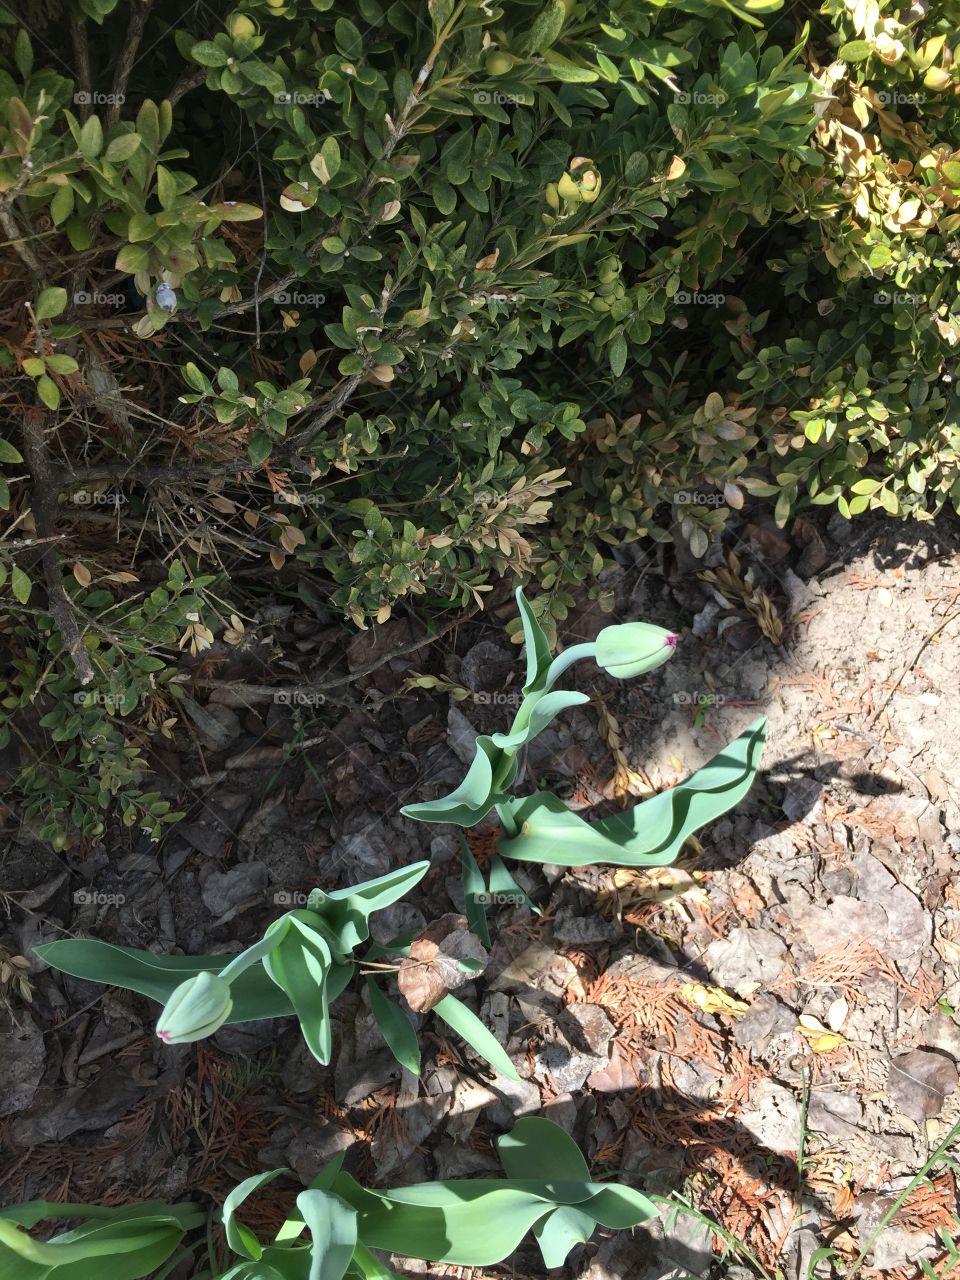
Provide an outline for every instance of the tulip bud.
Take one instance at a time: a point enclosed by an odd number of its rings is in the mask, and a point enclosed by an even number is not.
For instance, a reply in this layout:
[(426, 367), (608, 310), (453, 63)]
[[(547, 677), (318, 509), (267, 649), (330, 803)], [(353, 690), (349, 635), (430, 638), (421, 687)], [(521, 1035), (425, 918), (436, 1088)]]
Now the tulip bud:
[(673, 654), (678, 637), (673, 633), (655, 625), (643, 622), (634, 622), (606, 627), (600, 631), (595, 642), (595, 661), (611, 676), (618, 679), (627, 679), (650, 671), (664, 664)]
[(229, 983), (211, 972), (201, 972), (178, 986), (168, 999), (157, 1025), (157, 1036), (167, 1044), (194, 1042), (212, 1034), (228, 1019), (233, 1004)]
[(546, 201), (551, 208), (559, 211), (560, 205), (558, 190), (558, 184), (554, 183), (549, 183), (545, 190), (545, 197)]

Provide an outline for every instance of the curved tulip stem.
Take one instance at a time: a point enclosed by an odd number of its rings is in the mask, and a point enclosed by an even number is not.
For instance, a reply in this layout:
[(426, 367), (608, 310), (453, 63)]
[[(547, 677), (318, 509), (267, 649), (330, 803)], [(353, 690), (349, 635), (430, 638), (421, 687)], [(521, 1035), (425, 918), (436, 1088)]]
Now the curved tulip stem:
[(561, 674), (578, 660), (595, 657), (596, 646), (594, 642), (573, 645), (555, 657), (548, 668), (544, 692), (550, 690)]

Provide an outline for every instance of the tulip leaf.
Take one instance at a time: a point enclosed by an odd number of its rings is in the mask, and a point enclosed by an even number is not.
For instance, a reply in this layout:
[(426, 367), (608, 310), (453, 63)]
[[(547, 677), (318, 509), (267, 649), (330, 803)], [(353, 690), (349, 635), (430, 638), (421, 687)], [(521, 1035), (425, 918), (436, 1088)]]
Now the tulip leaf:
[[(232, 956), (163, 956), (90, 939), (67, 939), (36, 946), (34, 951), (51, 966), (74, 977), (116, 986), (137, 992), (164, 1005), (180, 983), (201, 972), (221, 972)], [(267, 1018), (292, 1015), (294, 1011), (289, 999), (270, 979), (261, 965), (254, 965), (231, 982), (233, 1007), (225, 1025)]]
[(533, 902), (511, 874), (498, 855), (494, 854), (490, 859), (489, 890), (491, 894), (496, 895), (509, 894), (514, 896), (535, 915), (542, 915), (541, 909)]
[(223, 1225), (228, 1245), (236, 1253), (246, 1258), (256, 1261), (261, 1257), (262, 1247), (258, 1238), (249, 1228), (235, 1219), (236, 1211), (249, 1196), (282, 1174), (285, 1170), (279, 1169), (247, 1178), (231, 1191), (224, 1202), (222, 1212)]
[[(467, 827), (475, 826), (500, 799), (494, 787), (495, 770), (503, 766), (503, 754), (494, 744), (490, 736), (482, 735), (477, 738), (477, 753), (464, 779), (458, 787), (446, 796), (435, 800), (404, 806), (400, 811), (406, 816), (422, 821), (451, 822)], [(515, 764), (511, 769), (511, 777), (503, 782), (503, 786), (509, 785), (515, 772)]]
[(471, 1045), (474, 1050), (498, 1071), (512, 1079), (519, 1081), (519, 1076), (512, 1062), (501, 1045), (484, 1024), (469, 1008), (451, 994), (446, 994), (433, 1008), (432, 1012)]
[[(307, 1190), (298, 1195), (296, 1203), (311, 1236), (311, 1266), (308, 1280), (342, 1280), (352, 1260), (358, 1236), (356, 1211), (338, 1196), (319, 1190)], [(268, 1256), (280, 1250), (267, 1250)]]
[(284, 935), (279, 943), (263, 960), (263, 967), (276, 984), (287, 994), (299, 1021), (306, 1044), (315, 1058), (323, 1065), (329, 1062), (332, 1050), (332, 1031), (329, 1013), (329, 991), (327, 981), (333, 960), (329, 946), (321, 934), (294, 917), (293, 927)]
[(372, 1013), (384, 1040), (398, 1062), (416, 1075), (420, 1075), (420, 1051), (415, 1029), (401, 1007), (389, 1000), (381, 991), (373, 979), (368, 977), (366, 985)]
[(403, 896), (419, 882), (429, 869), (430, 863), (425, 860), (363, 883), (330, 893), (314, 889), (309, 898), (309, 909), (323, 917), (337, 937), (344, 951), (349, 952), (369, 937), (368, 919), (371, 914), (388, 906)]
[(479, 899), (487, 892), (482, 873), (470, 848), (461, 830), (460, 834), (462, 878), (464, 897), (464, 911), (471, 931), (479, 937), (485, 948), (490, 949), (491, 939), (487, 922), (485, 904)]
[(537, 1240), (546, 1268), (556, 1268), (562, 1266), (569, 1252), (575, 1245), (589, 1240), (597, 1224), (589, 1213), (574, 1206), (567, 1205), (556, 1209), (533, 1227), (533, 1235)]
[(178, 1246), (184, 1235), (184, 1228), (176, 1218), (162, 1213), (113, 1221), (93, 1221), (54, 1237), (48, 1243), (36, 1240), (10, 1221), (0, 1220), (0, 1280), (88, 1280), (94, 1270), (108, 1271), (112, 1280), (141, 1280), (156, 1270)]
[(570, 707), (590, 703), (589, 695), (574, 691), (558, 690), (547, 693), (535, 701), (531, 699), (519, 712), (517, 718), (519, 725), (508, 734), (497, 733), (491, 736), (491, 740), (496, 747), (506, 752), (515, 753), (529, 741), (539, 735), (560, 712)]
[(525, 694), (539, 685), (549, 668), (551, 661), (551, 652), (548, 638), (540, 624), (532, 607), (525, 597), (522, 587), (516, 589), (516, 599), (520, 611), (526, 651), (527, 665), (526, 679), (523, 691)]
[(539, 1179), (547, 1168), (561, 1180), (590, 1181), (590, 1171), (582, 1152), (570, 1135), (558, 1125), (541, 1117), (523, 1117), (517, 1121), (510, 1133), (503, 1135), (496, 1140), (497, 1152), (505, 1172), (510, 1179)]
[(762, 717), (686, 781), (624, 812), (591, 824), (568, 809), (562, 801), (548, 792), (500, 802), (516, 823), (520, 834), (499, 840), (498, 852), (506, 858), (571, 866), (603, 864), (626, 866), (667, 865), (674, 861), (686, 837), (729, 810), (745, 796), (753, 781), (764, 743), (767, 721)]

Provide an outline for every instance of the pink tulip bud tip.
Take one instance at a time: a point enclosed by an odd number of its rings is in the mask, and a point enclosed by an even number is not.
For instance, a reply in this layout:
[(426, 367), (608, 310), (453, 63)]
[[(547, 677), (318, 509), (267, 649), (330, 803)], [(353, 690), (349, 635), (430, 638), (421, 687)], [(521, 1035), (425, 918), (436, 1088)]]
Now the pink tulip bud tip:
[(679, 636), (673, 633), (669, 633), (665, 638), (665, 645), (671, 649), (675, 649)]
[(170, 1035), (169, 1031), (158, 1031), (157, 1034), (160, 1039), (166, 1043), (170, 1043)]

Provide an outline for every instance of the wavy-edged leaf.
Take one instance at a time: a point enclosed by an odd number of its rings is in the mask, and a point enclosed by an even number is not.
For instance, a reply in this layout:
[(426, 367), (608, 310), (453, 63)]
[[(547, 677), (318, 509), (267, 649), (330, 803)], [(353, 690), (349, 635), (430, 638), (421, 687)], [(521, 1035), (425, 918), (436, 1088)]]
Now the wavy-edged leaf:
[(514, 753), (544, 730), (558, 714), (569, 707), (586, 704), (590, 701), (589, 695), (575, 691), (557, 690), (547, 693), (533, 702), (525, 717), (523, 706), (517, 716), (518, 725), (508, 734), (496, 733), (491, 736), (491, 740), (496, 747), (506, 752)]
[(591, 824), (566, 808), (562, 801), (548, 792), (500, 802), (518, 825), (519, 835), (500, 839), (497, 851), (506, 858), (571, 866), (602, 864), (625, 866), (667, 865), (674, 861), (686, 837), (738, 804), (752, 786), (764, 744), (767, 721), (762, 717), (683, 783), (624, 812)]
[[(493, 789), (496, 772), (504, 765), (504, 755), (486, 734), (477, 737), (477, 752), (464, 779), (458, 787), (447, 795), (436, 800), (404, 806), (400, 811), (407, 817), (426, 822), (452, 822), (465, 827), (471, 827), (480, 821), (502, 797)], [(502, 786), (509, 786), (515, 775), (516, 767), (514, 761), (507, 777)]]
[(106, 1222), (89, 1222), (44, 1242), (36, 1240), (12, 1222), (0, 1220), (0, 1280), (88, 1280), (92, 1273), (108, 1273), (112, 1280), (140, 1280), (149, 1275), (167, 1259), (179, 1245), (185, 1233), (181, 1223), (174, 1217), (157, 1214)]
[(315, 889), (309, 899), (309, 909), (321, 916), (335, 933), (344, 951), (350, 951), (369, 936), (368, 919), (371, 914), (388, 906), (403, 896), (419, 882), (430, 868), (430, 861), (424, 860), (369, 881), (330, 893)]

